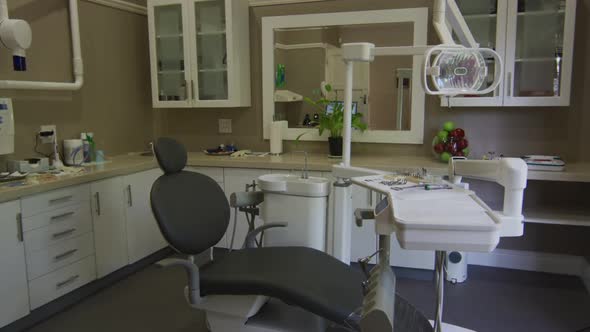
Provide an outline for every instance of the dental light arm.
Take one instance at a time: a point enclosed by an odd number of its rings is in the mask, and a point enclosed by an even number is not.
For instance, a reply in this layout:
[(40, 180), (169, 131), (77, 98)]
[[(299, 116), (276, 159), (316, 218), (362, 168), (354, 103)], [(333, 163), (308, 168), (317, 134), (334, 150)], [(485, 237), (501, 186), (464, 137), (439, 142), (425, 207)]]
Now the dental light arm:
[(481, 180), (495, 182), (504, 187), (504, 207), (502, 212), (496, 212), (496, 216), (501, 223), (501, 236), (522, 236), (524, 228), (522, 210), (524, 189), (526, 189), (528, 170), (526, 163), (522, 159), (516, 158), (505, 158), (497, 160), (467, 160), (463, 157), (453, 157), (449, 162), (449, 181), (455, 184), (461, 183), (462, 177), (471, 178)]

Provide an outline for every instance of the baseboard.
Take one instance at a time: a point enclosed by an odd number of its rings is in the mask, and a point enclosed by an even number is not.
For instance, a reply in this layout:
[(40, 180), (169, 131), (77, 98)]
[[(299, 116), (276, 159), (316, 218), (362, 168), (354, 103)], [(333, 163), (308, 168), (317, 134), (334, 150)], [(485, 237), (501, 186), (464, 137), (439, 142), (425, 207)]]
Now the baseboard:
[(510, 250), (504, 249), (497, 249), (490, 253), (468, 253), (468, 264), (512, 269), (541, 272), (570, 275), (583, 277), (585, 272), (588, 277), (585, 280), (588, 286), (590, 282), (590, 266), (584, 257), (578, 256), (525, 251)]

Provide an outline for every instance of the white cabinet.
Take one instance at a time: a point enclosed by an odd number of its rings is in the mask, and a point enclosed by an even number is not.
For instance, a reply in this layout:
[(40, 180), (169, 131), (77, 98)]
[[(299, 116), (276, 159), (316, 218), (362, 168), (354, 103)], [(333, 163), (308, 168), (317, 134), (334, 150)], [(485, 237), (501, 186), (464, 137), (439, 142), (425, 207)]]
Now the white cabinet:
[(91, 185), (92, 209), (96, 255), (97, 276), (101, 278), (127, 265), (128, 261), (127, 244), (127, 234), (124, 205), (124, 194), (122, 178), (119, 177), (92, 183)]
[(248, 1), (222, 0), (148, 0), (148, 14), (152, 84), (152, 94), (153, 106), (159, 108), (171, 108), (240, 107), (251, 106), (249, 31)]
[[(481, 47), (494, 48), (504, 60), (505, 70), (501, 85), (493, 94), (482, 96), (465, 96), (442, 99), (442, 106), (460, 107), (465, 106), (568, 106), (570, 102), (573, 58), (576, 0), (499, 0), (495, 1), (483, 0), (458, 0), (457, 2), (473, 35)], [(492, 65), (488, 81), (493, 82), (494, 69)]]
[[(243, 169), (234, 169), (226, 168), (224, 171), (224, 183), (226, 196), (229, 198), (231, 193), (245, 191), (246, 189), (246, 185), (251, 185), (253, 181), (257, 181), (258, 177), (262, 175), (271, 173), (271, 170)], [(236, 226), (235, 239), (233, 249), (240, 249), (248, 232), (248, 223), (245, 214), (241, 212), (238, 212), (237, 224)], [(233, 231), (234, 213), (232, 208), (230, 223), (226, 235), (226, 247), (229, 247)], [(262, 225), (261, 219), (257, 218), (256, 226)], [(272, 230), (270, 232), (280, 231), (280, 229)]]
[(23, 239), (22, 220), (20, 216), (20, 204), (17, 200), (12, 202), (4, 203), (0, 205), (0, 265), (2, 268), (0, 270), (0, 328), (16, 320), (25, 316), (29, 313), (29, 299), (26, 270), (25, 255), (25, 251)]
[(123, 177), (123, 183), (126, 197), (125, 204), (125, 209), (127, 233), (127, 248), (129, 263), (134, 263), (167, 246), (167, 244), (160, 231), (151, 209), (150, 196), (151, 188), (156, 179), (163, 173), (160, 169), (154, 169), (148, 171), (137, 173)]

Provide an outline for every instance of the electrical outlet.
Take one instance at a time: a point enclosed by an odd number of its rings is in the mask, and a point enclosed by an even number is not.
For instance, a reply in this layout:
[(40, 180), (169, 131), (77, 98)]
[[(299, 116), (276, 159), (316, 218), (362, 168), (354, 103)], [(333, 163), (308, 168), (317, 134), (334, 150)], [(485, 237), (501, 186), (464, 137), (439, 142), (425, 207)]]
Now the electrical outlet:
[(219, 133), (222, 134), (231, 134), (232, 132), (232, 120), (230, 119), (219, 119)]
[(53, 143), (55, 139), (56, 135), (56, 126), (54, 125), (41, 125), (39, 133), (39, 137), (42, 143), (47, 144)]

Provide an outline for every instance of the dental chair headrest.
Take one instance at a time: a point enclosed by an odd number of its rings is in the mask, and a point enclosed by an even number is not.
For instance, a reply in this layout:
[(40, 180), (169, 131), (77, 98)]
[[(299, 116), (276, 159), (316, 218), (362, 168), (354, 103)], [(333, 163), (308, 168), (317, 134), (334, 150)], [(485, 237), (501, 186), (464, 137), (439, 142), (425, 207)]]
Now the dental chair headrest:
[(167, 174), (177, 173), (183, 170), (187, 162), (187, 153), (185, 148), (182, 144), (171, 138), (163, 137), (157, 139), (153, 146), (154, 154), (161, 169)]

